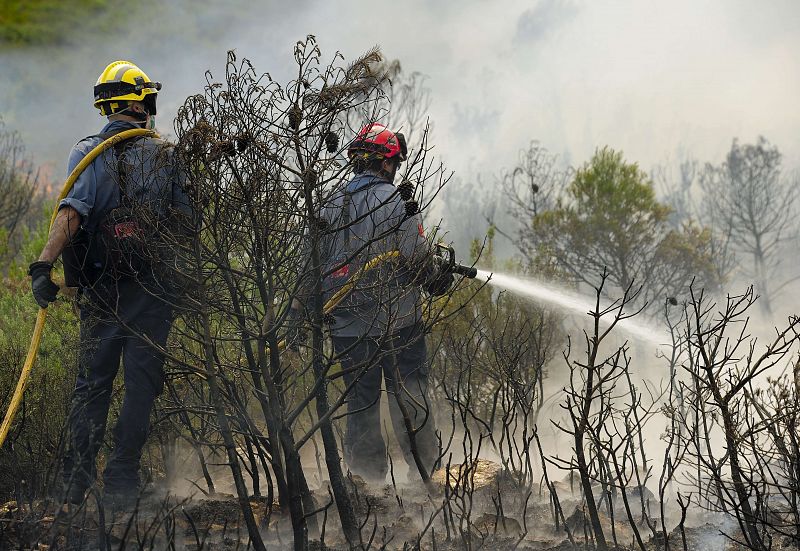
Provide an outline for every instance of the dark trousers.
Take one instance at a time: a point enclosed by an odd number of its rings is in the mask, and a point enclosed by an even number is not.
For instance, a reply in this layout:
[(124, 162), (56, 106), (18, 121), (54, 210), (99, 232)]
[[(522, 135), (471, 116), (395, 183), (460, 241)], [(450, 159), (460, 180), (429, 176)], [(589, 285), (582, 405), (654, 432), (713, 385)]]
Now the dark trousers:
[(389, 408), (392, 426), (412, 475), (419, 472), (412, 454), (408, 430), (398, 400), (402, 401), (411, 423), (417, 450), (423, 465), (430, 475), (439, 454), (432, 408), (426, 396), (428, 373), (424, 335), (419, 326), (411, 326), (387, 338), (353, 337), (332, 337), (336, 354), (343, 354), (341, 362), (346, 386), (352, 386), (347, 402), (346, 432), (344, 439), (344, 458), (350, 470), (371, 482), (383, 483), (388, 470), (385, 441), (382, 436), (380, 408), (381, 385), (384, 378), (389, 400)]
[(68, 488), (82, 490), (92, 484), (96, 477), (96, 457), (104, 438), (114, 379), (119, 369), (121, 357), (124, 370), (124, 396), (118, 420), (113, 430), (113, 449), (104, 470), (105, 490), (112, 493), (137, 491), (139, 483), (139, 465), (143, 447), (148, 433), (150, 416), (154, 401), (164, 388), (164, 358), (147, 340), (161, 346), (165, 345), (172, 321), (172, 311), (169, 305), (135, 285), (121, 285), (114, 302), (115, 315), (107, 314), (107, 300), (100, 305), (89, 297), (83, 297), (80, 309), (81, 320), (79, 370), (69, 417), (70, 441), (64, 460), (64, 479)]

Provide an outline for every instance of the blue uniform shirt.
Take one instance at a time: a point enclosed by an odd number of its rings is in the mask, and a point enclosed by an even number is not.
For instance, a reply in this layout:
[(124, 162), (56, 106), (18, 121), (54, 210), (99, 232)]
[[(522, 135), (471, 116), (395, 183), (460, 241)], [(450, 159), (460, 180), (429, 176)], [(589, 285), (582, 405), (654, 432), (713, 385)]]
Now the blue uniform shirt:
[[(332, 313), (331, 335), (341, 337), (377, 336), (391, 334), (417, 323), (422, 319), (420, 291), (414, 277), (430, 260), (431, 252), (423, 231), (421, 214), (406, 215), (404, 204), (395, 186), (388, 180), (375, 174), (366, 173), (357, 175), (347, 184), (343, 192), (335, 193), (321, 210), (321, 214), (331, 228), (341, 228), (323, 236), (321, 247), (324, 273), (329, 273), (323, 283), (326, 301), (345, 284), (353, 273), (377, 255), (391, 251), (399, 251), (401, 261), (388, 261), (361, 278), (356, 286)], [(345, 193), (350, 195), (348, 212), (350, 221), (344, 228), (343, 214)]]
[[(161, 139), (151, 138), (133, 138), (123, 154), (123, 159), (129, 168), (126, 174), (128, 196), (140, 203), (148, 205), (166, 217), (172, 208), (191, 214), (190, 201), (183, 191), (181, 170), (174, 158), (173, 148)], [(97, 157), (80, 175), (66, 198), (59, 203), (59, 209), (69, 205), (80, 214), (83, 228), (90, 232), (94, 232), (107, 213), (119, 205), (120, 195), (119, 181), (117, 177), (117, 161), (114, 149), (110, 148)], [(102, 137), (92, 136), (80, 141), (73, 147), (68, 160), (68, 175), (94, 147), (102, 142)], [(100, 133), (120, 131), (141, 127), (133, 123), (125, 121), (109, 122)]]

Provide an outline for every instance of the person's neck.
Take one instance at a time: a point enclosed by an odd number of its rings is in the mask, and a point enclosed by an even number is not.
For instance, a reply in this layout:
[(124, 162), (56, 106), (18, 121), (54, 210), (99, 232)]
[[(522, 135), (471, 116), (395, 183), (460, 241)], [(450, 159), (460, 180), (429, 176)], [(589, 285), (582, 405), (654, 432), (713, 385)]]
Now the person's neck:
[(142, 121), (137, 120), (133, 117), (126, 115), (116, 114), (118, 115), (112, 115), (107, 118), (109, 122), (116, 122), (120, 121), (123, 122), (127, 122), (138, 125), (142, 125)]
[(378, 178), (389, 181), (391, 184), (392, 180), (391, 176), (384, 171), (379, 171), (367, 169), (362, 174), (362, 175), (371, 177)]

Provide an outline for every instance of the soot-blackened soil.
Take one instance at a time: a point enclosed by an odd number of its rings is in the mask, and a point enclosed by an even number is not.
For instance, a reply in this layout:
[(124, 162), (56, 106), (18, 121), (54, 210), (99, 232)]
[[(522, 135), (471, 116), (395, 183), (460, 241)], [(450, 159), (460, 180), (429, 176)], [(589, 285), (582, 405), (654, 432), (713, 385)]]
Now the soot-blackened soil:
[[(460, 473), (439, 473), (427, 487), (420, 483), (397, 486), (369, 486), (356, 476), (348, 479), (349, 494), (362, 526), (363, 548), (392, 550), (459, 551), (466, 548), (494, 550), (561, 551), (586, 550), (585, 538), (590, 532), (581, 499), (565, 489), (558, 499), (566, 522), (555, 523), (554, 503), (534, 485), (519, 485), (511, 474), (488, 462), (475, 464), (469, 493), (453, 486)], [(220, 494), (187, 498), (165, 495), (144, 497), (131, 511), (109, 511), (91, 494), (81, 506), (63, 507), (47, 499), (25, 504), (10, 502), (0, 506), (0, 549), (23, 549), (71, 551), (103, 549), (170, 549), (186, 551), (247, 549), (249, 539), (240, 501), (233, 495)], [(326, 485), (312, 496), (320, 511), (308, 525), (309, 549), (316, 551), (344, 551), (349, 549), (338, 527), (338, 514)], [(293, 549), (292, 519), (277, 503), (270, 504), (259, 496), (248, 500), (263, 540), (270, 550)], [(738, 547), (722, 534), (719, 526), (708, 524), (685, 529), (688, 550), (739, 551)], [(601, 515), (601, 522), (611, 550), (640, 549), (635, 543), (633, 527), (622, 515)], [(648, 551), (664, 550), (664, 543), (639, 519), (636, 525)], [(670, 533), (671, 549), (683, 549), (681, 532)], [(776, 550), (794, 549), (778, 544)]]

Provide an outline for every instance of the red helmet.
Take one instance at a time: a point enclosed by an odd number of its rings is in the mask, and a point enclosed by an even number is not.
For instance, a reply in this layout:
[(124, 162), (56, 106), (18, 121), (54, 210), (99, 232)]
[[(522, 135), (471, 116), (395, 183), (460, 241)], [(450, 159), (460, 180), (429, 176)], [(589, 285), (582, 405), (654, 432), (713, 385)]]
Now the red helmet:
[(393, 158), (397, 156), (400, 161), (405, 161), (407, 156), (407, 147), (405, 139), (402, 133), (394, 133), (384, 126), (378, 123), (371, 123), (364, 126), (348, 148), (348, 156), (352, 156), (361, 151), (370, 154), (376, 154), (383, 158)]

